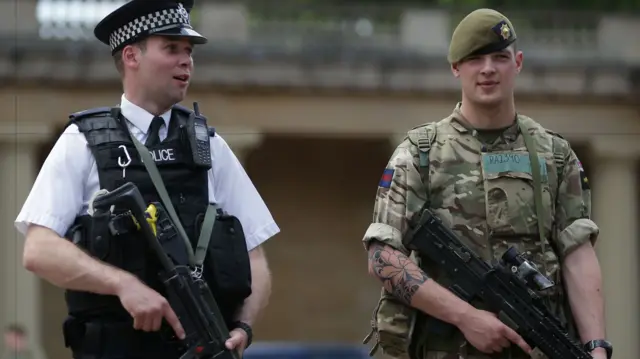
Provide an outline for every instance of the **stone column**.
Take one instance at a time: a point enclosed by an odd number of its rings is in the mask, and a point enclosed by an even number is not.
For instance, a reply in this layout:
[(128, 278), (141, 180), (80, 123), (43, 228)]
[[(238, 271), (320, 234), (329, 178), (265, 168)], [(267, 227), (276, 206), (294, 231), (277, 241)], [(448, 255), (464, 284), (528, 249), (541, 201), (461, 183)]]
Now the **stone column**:
[(638, 340), (640, 336), (640, 288), (638, 258), (640, 254), (640, 248), (638, 232), (638, 187), (637, 159), (640, 154), (640, 146), (637, 142), (629, 141), (619, 138), (609, 138), (600, 135), (594, 143), (595, 157), (591, 169), (593, 173), (590, 179), (592, 186), (593, 216), (601, 231), (596, 249), (603, 273), (607, 338), (613, 342), (615, 356), (621, 358), (632, 358), (640, 351)]
[(259, 129), (253, 128), (242, 128), (238, 127), (220, 128), (216, 128), (216, 130), (227, 143), (241, 163), (244, 165), (248, 155), (249, 155), (252, 150), (260, 146), (264, 138), (263, 134)]
[(25, 270), (22, 264), (22, 257), (24, 238), (15, 229), (13, 223), (24, 202), (36, 177), (36, 153), (38, 143), (33, 138), (24, 140), (5, 135), (0, 137), (0, 199), (0, 267), (3, 271), (0, 275), (0, 322), (3, 326), (11, 322), (18, 323), (26, 327), (30, 341), (37, 344), (41, 343), (40, 280), (36, 276)]

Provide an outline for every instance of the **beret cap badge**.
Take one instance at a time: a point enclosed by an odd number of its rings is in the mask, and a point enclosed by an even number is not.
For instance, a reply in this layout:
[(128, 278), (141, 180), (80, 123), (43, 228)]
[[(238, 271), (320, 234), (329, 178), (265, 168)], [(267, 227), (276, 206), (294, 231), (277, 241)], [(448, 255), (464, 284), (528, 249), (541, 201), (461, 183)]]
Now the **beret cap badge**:
[(500, 36), (502, 40), (507, 40), (510, 38), (511, 34), (511, 30), (506, 22), (507, 21), (500, 21), (499, 23), (492, 28), (495, 33), (499, 36)]
[(500, 29), (500, 32), (503, 39), (506, 40), (510, 37), (510, 30), (507, 24), (503, 24)]

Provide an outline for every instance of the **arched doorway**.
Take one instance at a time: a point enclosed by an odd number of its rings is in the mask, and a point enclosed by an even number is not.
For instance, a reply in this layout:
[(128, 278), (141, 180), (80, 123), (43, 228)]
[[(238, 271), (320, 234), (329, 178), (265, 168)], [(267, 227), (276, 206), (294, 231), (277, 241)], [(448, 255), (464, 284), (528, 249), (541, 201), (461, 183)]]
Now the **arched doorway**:
[(368, 332), (371, 313), (379, 297), (380, 284), (368, 275), (366, 254), (361, 240), (371, 220), (377, 186), (379, 179), (393, 149), (388, 139), (288, 137), (271, 135), (247, 159), (245, 167), (281, 229), (281, 233), (267, 242), (265, 247), (273, 275), (273, 290), (270, 302), (256, 328), (260, 340), (334, 342), (359, 343)]

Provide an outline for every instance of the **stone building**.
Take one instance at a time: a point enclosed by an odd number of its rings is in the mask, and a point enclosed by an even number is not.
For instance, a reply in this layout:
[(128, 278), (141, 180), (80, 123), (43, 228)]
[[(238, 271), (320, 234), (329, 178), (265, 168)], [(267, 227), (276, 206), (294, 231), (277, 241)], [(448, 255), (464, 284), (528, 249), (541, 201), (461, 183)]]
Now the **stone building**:
[[(363, 9), (362, 18), (323, 31), (297, 24), (253, 24), (244, 5), (205, 3), (198, 12), (199, 29), (213, 41), (196, 54), (196, 78), (185, 105), (198, 101), (201, 109), (234, 150), (268, 204), (283, 232), (265, 245), (274, 274), (274, 289), (270, 307), (256, 330), (258, 340), (283, 340), (359, 342), (368, 331), (369, 320), (380, 286), (367, 276), (366, 259), (360, 240), (371, 216), (375, 190), (382, 168), (408, 128), (449, 115), (458, 97), (458, 88), (447, 67), (445, 57), (453, 15), (441, 10), (403, 10), (396, 28), (379, 30)], [(520, 77), (517, 101), (518, 110), (569, 138), (587, 170), (593, 190), (593, 213), (602, 230), (597, 251), (604, 273), (608, 336), (614, 343), (617, 357), (631, 357), (638, 352), (640, 295), (639, 266), (637, 160), (640, 155), (640, 117), (639, 92), (640, 45), (619, 40), (640, 31), (640, 19), (599, 16), (592, 28), (568, 31), (573, 17), (566, 15), (561, 22), (549, 21), (549, 29), (518, 31), (525, 54), (525, 70)], [(0, 78), (0, 108), (5, 109), (0, 121), (0, 227), (3, 231), (0, 243), (0, 323), (19, 320), (42, 342), (51, 357), (65, 358), (60, 329), (65, 314), (63, 292), (27, 272), (21, 267), (22, 240), (11, 225), (45, 157), (72, 111), (118, 103), (121, 90), (108, 51), (94, 42), (41, 39), (52, 27), (38, 20), (37, 1), (0, 2)], [(79, 34), (86, 34), (82, 27), (56, 24)]]

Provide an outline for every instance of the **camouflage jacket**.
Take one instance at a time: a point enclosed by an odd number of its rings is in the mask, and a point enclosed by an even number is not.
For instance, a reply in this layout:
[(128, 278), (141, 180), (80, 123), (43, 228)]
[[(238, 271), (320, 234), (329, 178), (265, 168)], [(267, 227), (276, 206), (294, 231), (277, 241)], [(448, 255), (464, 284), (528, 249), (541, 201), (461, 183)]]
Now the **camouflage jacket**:
[[(510, 126), (494, 143), (484, 145), (466, 123), (457, 106), (452, 115), (438, 122), (420, 126), (409, 132), (409, 136), (396, 148), (387, 165), (377, 190), (373, 219), (363, 238), (365, 249), (374, 240), (384, 243), (402, 252), (418, 263), (428, 276), (447, 287), (447, 278), (439, 272), (437, 267), (404, 248), (402, 239), (415, 216), (428, 202), (430, 207), (472, 250), (485, 259), (498, 259), (509, 246), (515, 246), (557, 283), (556, 288), (562, 288), (559, 263), (566, 254), (586, 241), (595, 242), (599, 230), (590, 217), (590, 190), (580, 162), (567, 141), (541, 126), (526, 116), (518, 115), (518, 120), (527, 126), (534, 141), (541, 165), (544, 243), (540, 242), (534, 201), (533, 180), (528, 159), (528, 153), (519, 125)], [(383, 289), (382, 294), (373, 314), (372, 329), (383, 352), (396, 357), (405, 357), (414, 330), (420, 333), (420, 339), (427, 347), (438, 348), (464, 345), (464, 339), (459, 332), (454, 339), (439, 338), (416, 327), (416, 319), (426, 316), (404, 305)], [(559, 290), (548, 293), (548, 303), (561, 318), (567, 320), (566, 305)], [(429, 138), (428, 169), (420, 171), (420, 155), (417, 140)]]

